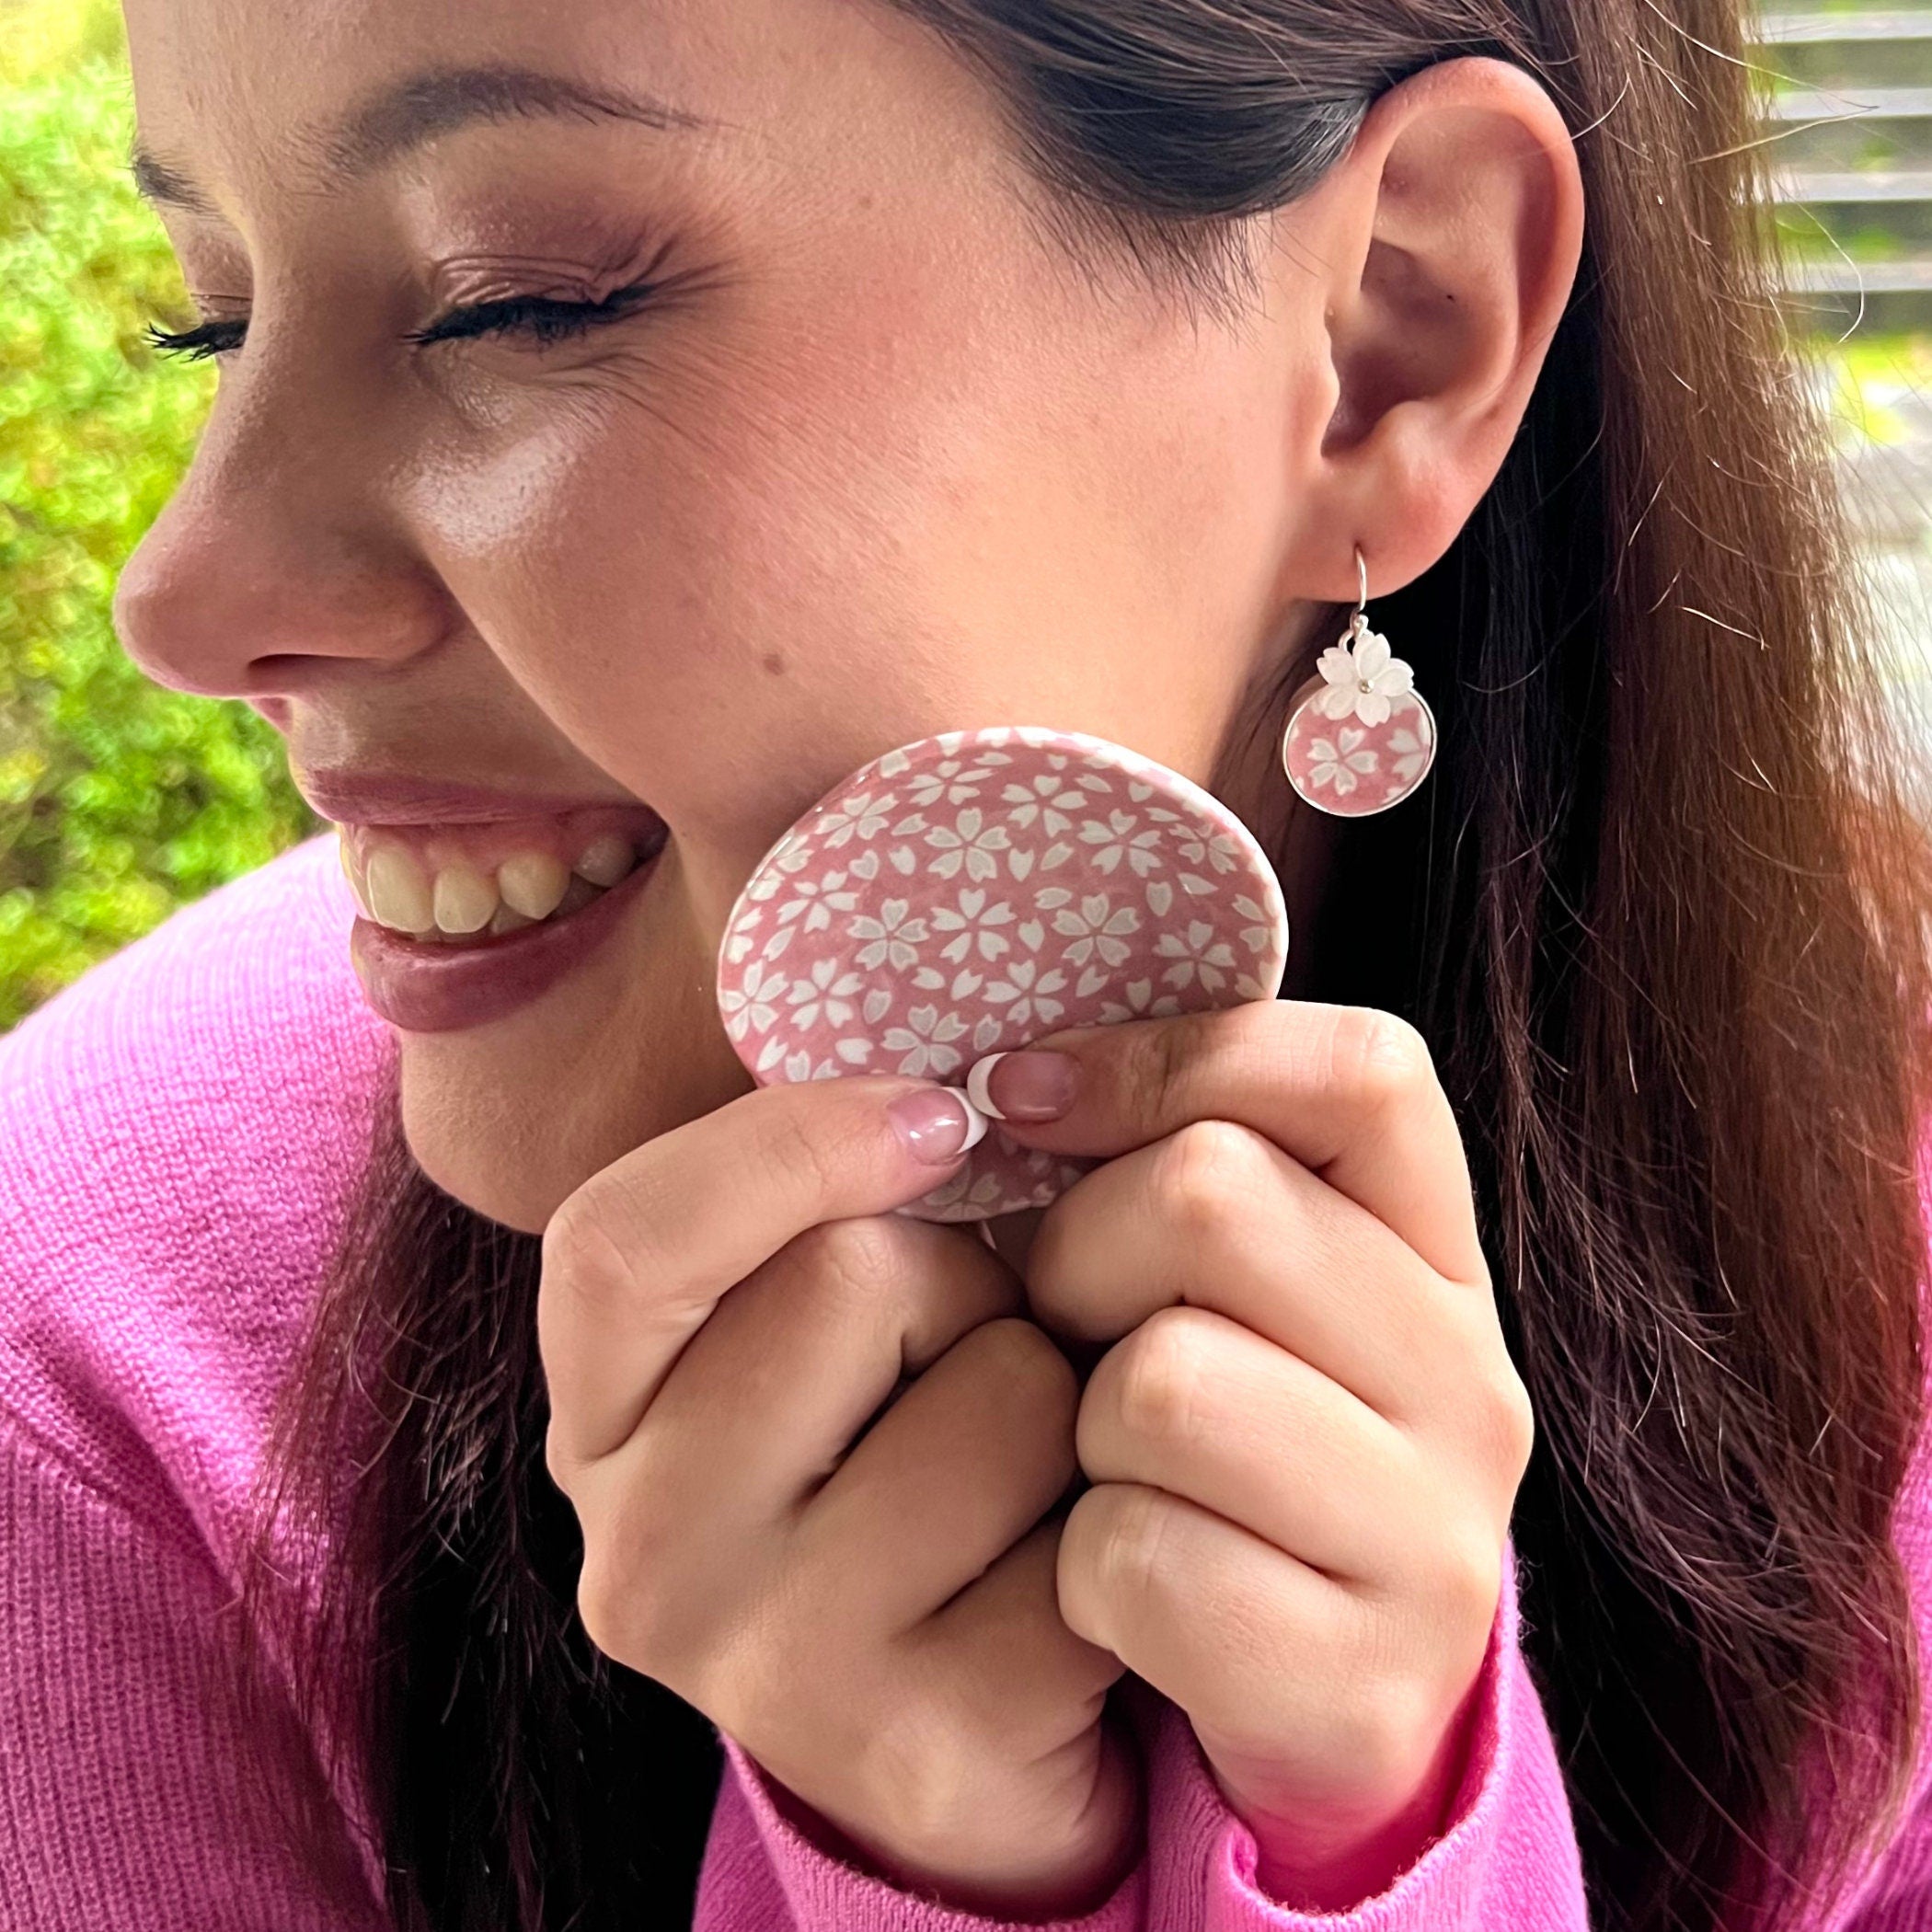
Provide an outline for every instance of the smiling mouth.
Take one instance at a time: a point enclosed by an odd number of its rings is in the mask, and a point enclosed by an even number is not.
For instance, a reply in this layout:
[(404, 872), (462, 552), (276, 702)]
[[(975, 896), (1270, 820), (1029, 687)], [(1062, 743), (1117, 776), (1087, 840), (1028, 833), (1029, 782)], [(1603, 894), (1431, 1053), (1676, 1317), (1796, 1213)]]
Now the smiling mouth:
[(532, 926), (558, 924), (608, 892), (658, 855), (670, 836), (664, 822), (647, 809), (594, 808), (552, 819), (466, 825), (434, 824), (338, 825), (341, 864), (364, 918), (391, 933), (431, 947), (467, 949), (489, 948)]

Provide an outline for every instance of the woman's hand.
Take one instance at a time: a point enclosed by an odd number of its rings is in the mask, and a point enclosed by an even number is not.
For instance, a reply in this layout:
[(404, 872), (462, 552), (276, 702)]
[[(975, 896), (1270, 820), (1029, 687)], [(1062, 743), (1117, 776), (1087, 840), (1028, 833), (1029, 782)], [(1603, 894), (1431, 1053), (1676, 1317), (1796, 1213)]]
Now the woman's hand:
[(953, 1174), (960, 1158), (923, 1166), (893, 1131), (888, 1102), (938, 1094), (928, 1082), (865, 1076), (763, 1089), (653, 1140), (597, 1174), (562, 1204), (545, 1232), (537, 1328), (551, 1403), (546, 1466), (577, 1512), (586, 1543), (578, 1604), (591, 1639), (607, 1654), (668, 1685), (732, 1737), (806, 1810), (792, 1822), (894, 1881), (933, 1887), (963, 1910), (1057, 1915), (1096, 1907), (1131, 1867), (1141, 1832), (1136, 1763), (1101, 1711), (1120, 1662), (1065, 1628), (1056, 1607), (1054, 1565), (1074, 1459), (1077, 1381), (1066, 1360), (1023, 1313), (1018, 1277), (970, 1231), (886, 1214)]
[[(1529, 1404), (1501, 1337), (1457, 1129), (1420, 1035), (1392, 1016), (1366, 1009), (1271, 1001), (1212, 1014), (1064, 1031), (1032, 1043), (1075, 1055), (1080, 1080), (1071, 1110), (1052, 1123), (1006, 1122), (1015, 1139), (1064, 1154), (1110, 1156), (1042, 1213), (1023, 1267), (1032, 1314), (1056, 1334), (1112, 1345), (1094, 1367), (1077, 1413), (1076, 1450), (1092, 1488), (1075, 1502), (1061, 1539), (1057, 1585), (1064, 1619), (1186, 1710), (1227, 1799), (1258, 1836), (1260, 1883), (1283, 1903), (1332, 1910), (1379, 1892), (1443, 1825), (1461, 1764), (1462, 1726), (1498, 1606), (1506, 1525), (1532, 1443)], [(995, 1064), (988, 1089), (996, 1107), (1019, 1090), (1026, 1052)]]

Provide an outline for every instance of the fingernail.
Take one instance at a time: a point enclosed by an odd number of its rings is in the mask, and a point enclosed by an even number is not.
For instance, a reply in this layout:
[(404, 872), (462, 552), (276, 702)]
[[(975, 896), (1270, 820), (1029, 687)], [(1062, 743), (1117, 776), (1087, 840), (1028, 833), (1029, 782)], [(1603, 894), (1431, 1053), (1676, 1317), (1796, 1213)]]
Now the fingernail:
[(1020, 1050), (993, 1053), (974, 1063), (967, 1075), (966, 1093), (973, 1105), (993, 1119), (1039, 1122), (1059, 1118), (1070, 1110), (1078, 1088), (1079, 1064), (1073, 1056), (1050, 1050)]
[(977, 1144), (986, 1132), (987, 1120), (957, 1087), (930, 1087), (904, 1093), (890, 1103), (887, 1111), (902, 1142), (918, 1161), (935, 1165), (948, 1164)]

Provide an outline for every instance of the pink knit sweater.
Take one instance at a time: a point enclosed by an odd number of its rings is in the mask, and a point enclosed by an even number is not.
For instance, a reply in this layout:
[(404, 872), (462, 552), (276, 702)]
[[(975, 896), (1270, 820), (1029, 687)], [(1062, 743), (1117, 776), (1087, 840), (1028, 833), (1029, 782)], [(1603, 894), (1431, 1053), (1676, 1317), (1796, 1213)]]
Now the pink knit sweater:
[[(262, 1800), (270, 1783), (313, 1769), (312, 1742), (242, 1727), (222, 1666), (243, 1504), (277, 1390), (351, 1185), (376, 1092), (393, 1070), (394, 1039), (362, 1004), (347, 956), (351, 902), (327, 837), (206, 898), (91, 973), (0, 1042), (0, 1918), (10, 1932), (236, 1932), (385, 1926), (374, 1864), (343, 1852), (368, 1889), (358, 1913), (327, 1904), (321, 1852), (291, 1846)], [(1471, 1755), (1450, 1829), (1382, 1894), (1339, 1916), (1293, 1912), (1256, 1889), (1254, 1839), (1220, 1796), (1181, 1711), (1137, 1683), (1129, 1702), (1148, 1763), (1147, 1854), (1103, 1906), (1062, 1926), (1103, 1932), (1579, 1932), (1589, 1925), (1570, 1812), (1538, 1696), (1518, 1648), (1514, 1588), (1509, 1589), (1492, 1639)], [(696, 1932), (978, 1932), (1001, 1922), (943, 1908), (839, 1863), (783, 1821), (757, 1766), (726, 1738), (727, 1763), (702, 1870)], [(1932, 1928), (1932, 1763), (1922, 1757), (1912, 1817), (1832, 1926), (1848, 1932)], [(1932, 1657), (1932, 1483), (1914, 1481), (1898, 1530)], [(358, 1793), (334, 1793), (349, 1848)]]

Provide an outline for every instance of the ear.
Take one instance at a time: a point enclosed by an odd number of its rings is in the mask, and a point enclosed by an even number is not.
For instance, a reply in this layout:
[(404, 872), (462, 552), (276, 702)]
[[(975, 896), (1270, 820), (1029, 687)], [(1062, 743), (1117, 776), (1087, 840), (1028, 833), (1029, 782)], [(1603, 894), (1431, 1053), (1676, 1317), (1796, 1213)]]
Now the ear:
[(1299, 411), (1291, 451), (1297, 512), (1284, 558), (1284, 580), (1293, 596), (1352, 602), (1358, 593), (1355, 546), (1367, 560), (1372, 596), (1401, 587), (1442, 558), (1497, 473), (1519, 426), (1574, 282), (1581, 247), (1584, 195), (1573, 142), (1552, 98), (1526, 71), (1500, 61), (1466, 57), (1434, 65), (1392, 88), (1372, 107), (1349, 154), (1310, 194), (1281, 212), (1275, 281), (1317, 345), (1316, 373), (1333, 407)]

